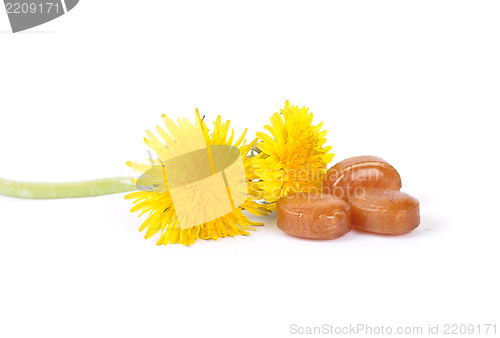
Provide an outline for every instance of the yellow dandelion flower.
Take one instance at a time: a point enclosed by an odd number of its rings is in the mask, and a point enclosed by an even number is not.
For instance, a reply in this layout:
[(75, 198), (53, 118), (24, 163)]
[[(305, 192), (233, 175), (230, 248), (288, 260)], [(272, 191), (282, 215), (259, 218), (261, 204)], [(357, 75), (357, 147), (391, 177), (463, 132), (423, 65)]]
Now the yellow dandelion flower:
[(141, 211), (140, 215), (149, 214), (139, 230), (146, 231), (145, 238), (148, 239), (160, 232), (160, 238), (156, 245), (166, 245), (170, 243), (192, 244), (198, 239), (215, 239), (240, 235), (249, 235), (248, 230), (255, 230), (253, 226), (263, 224), (249, 220), (242, 210), (258, 215), (266, 215), (268, 210), (253, 200), (259, 196), (256, 180), (248, 155), (251, 149), (256, 144), (257, 139), (247, 145), (245, 137), (247, 130), (235, 141), (233, 129), (229, 135), (230, 121), (223, 123), (221, 117), (217, 116), (212, 133), (196, 111), (196, 121), (193, 125), (188, 119), (178, 119), (176, 123), (164, 115), (162, 116), (168, 132), (158, 126), (157, 131), (163, 142), (151, 132), (147, 131), (146, 144), (158, 154), (158, 159), (151, 165), (127, 162), (128, 166), (143, 173), (140, 179), (134, 181), (138, 186), (147, 185), (152, 191), (146, 189), (129, 194), (124, 198), (134, 200), (132, 212)]
[(258, 131), (257, 136), (261, 141), (257, 145), (261, 153), (252, 159), (255, 174), (258, 178), (259, 197), (269, 203), (268, 208), (275, 211), (275, 203), (278, 199), (291, 193), (303, 191), (320, 190), (323, 177), (327, 166), (335, 156), (330, 151), (332, 146), (325, 146), (327, 130), (321, 131), (323, 123), (313, 125), (313, 114), (308, 112), (308, 108), (304, 107), (291, 106), (287, 100), (281, 113), (276, 113), (270, 118), (271, 124), (264, 127), (270, 134)]

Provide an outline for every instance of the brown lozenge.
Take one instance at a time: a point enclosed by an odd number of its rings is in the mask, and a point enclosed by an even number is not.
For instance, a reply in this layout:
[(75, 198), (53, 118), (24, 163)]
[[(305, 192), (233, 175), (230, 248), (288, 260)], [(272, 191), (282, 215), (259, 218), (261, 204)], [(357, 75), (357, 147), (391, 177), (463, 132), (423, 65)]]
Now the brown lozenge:
[(351, 208), (352, 226), (370, 232), (388, 235), (398, 235), (406, 233), (416, 228), (420, 224), (419, 202), (417, 199), (401, 191), (372, 188), (367, 188), (362, 195), (353, 196), (349, 201)]
[(337, 238), (345, 234), (351, 230), (350, 205), (341, 199), (327, 194), (321, 194), (298, 193), (281, 198), (277, 203), (277, 224), (279, 229), (293, 236), (311, 239), (332, 239)]
[(323, 185), (322, 189), (323, 193), (330, 194), (341, 198), (347, 201), (354, 195), (362, 193), (363, 189), (368, 188), (381, 188), (389, 190), (400, 190), (401, 186), (401, 179), (399, 174), (394, 167), (381, 158), (374, 156), (358, 156), (343, 160), (328, 170), (323, 180)]

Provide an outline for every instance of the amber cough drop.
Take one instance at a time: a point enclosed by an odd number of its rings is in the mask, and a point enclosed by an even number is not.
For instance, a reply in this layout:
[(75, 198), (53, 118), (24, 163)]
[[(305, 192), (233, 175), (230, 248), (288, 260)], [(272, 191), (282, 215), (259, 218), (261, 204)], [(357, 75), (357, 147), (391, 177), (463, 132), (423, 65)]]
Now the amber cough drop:
[(293, 236), (311, 239), (332, 239), (340, 237), (350, 231), (352, 227), (351, 224), (350, 205), (342, 199), (326, 194), (297, 193), (280, 199), (277, 203), (277, 224), (279, 229)]
[(401, 191), (389, 190), (373, 188), (365, 189), (364, 194), (357, 195), (348, 200), (351, 206), (352, 220), (353, 227), (359, 228), (369, 232), (389, 235), (400, 235), (408, 232), (416, 228), (420, 224), (419, 201), (413, 197)]
[(399, 174), (393, 166), (381, 158), (374, 156), (359, 156), (346, 159), (338, 163), (327, 171), (323, 180), (323, 193), (330, 194), (341, 198), (347, 201), (353, 196), (360, 193), (366, 188), (381, 188), (389, 190), (400, 190), (401, 186), (401, 179)]

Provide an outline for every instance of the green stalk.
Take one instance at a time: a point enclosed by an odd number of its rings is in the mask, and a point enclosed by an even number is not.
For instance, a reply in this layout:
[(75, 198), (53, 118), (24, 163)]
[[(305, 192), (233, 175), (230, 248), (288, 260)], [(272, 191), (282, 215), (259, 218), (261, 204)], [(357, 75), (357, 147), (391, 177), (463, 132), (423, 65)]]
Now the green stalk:
[(108, 178), (93, 180), (76, 182), (60, 183), (25, 182), (8, 180), (0, 177), (0, 195), (2, 195), (19, 198), (32, 199), (56, 199), (69, 198), (88, 197), (128, 192), (137, 190), (136, 186), (131, 181), (132, 177), (124, 177)]

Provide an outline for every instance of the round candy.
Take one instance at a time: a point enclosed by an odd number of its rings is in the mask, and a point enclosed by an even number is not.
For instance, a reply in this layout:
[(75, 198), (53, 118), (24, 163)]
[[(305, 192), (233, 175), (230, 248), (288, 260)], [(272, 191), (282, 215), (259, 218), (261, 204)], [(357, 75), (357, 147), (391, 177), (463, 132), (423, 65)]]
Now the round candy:
[(327, 194), (299, 193), (298, 193), (281, 198), (277, 203), (277, 222), (278, 228), (288, 234), (299, 237), (311, 239), (332, 239), (337, 238), (345, 234), (351, 230), (350, 207), (348, 203), (341, 199)]
[(415, 198), (405, 193), (400, 191), (372, 188), (364, 189), (364, 195), (355, 196), (350, 199), (352, 222), (353, 227), (359, 228), (370, 232), (389, 235), (398, 235), (406, 233), (416, 228), (420, 224), (419, 201)]
[(323, 193), (331, 194), (348, 201), (352, 196), (362, 194), (364, 188), (382, 188), (390, 190), (400, 190), (401, 186), (401, 179), (399, 173), (386, 161), (378, 157), (372, 156), (359, 156), (346, 159), (338, 163), (327, 171), (323, 180)]

